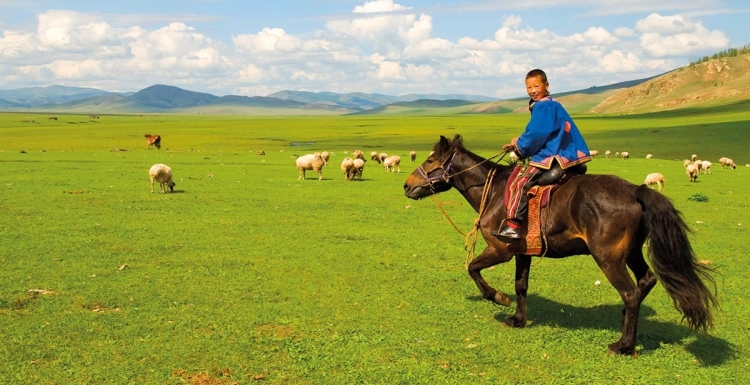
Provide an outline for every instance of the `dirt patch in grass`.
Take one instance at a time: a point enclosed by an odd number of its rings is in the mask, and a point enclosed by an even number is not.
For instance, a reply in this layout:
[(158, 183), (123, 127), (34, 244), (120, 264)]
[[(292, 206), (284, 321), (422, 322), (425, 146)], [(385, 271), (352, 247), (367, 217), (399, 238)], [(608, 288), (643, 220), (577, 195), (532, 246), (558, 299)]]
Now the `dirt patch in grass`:
[(183, 369), (178, 369), (173, 372), (173, 376), (180, 377), (193, 385), (226, 385), (224, 384), (236, 385), (240, 383), (230, 380), (231, 373), (230, 369), (227, 368), (222, 370), (217, 371), (213, 374), (206, 372), (202, 372), (195, 374), (189, 374)]
[(295, 336), (295, 330), (291, 327), (279, 325), (264, 324), (256, 328), (259, 334), (267, 336), (270, 335), (276, 338), (289, 338)]

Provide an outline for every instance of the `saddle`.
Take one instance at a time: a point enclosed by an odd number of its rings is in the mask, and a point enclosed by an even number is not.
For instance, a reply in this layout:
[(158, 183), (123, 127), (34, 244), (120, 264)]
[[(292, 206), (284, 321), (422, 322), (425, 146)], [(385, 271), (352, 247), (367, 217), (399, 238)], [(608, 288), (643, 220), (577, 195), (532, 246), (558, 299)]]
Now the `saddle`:
[[(556, 161), (553, 166), (540, 177), (537, 185), (530, 188), (527, 194), (528, 200), (528, 211), (527, 218), (522, 225), (522, 238), (509, 244), (507, 248), (509, 252), (518, 255), (542, 256), (545, 246), (541, 226), (541, 210), (548, 205), (553, 192), (573, 176), (585, 174), (587, 168), (585, 164), (576, 165), (567, 170), (563, 170)], [(520, 165), (515, 167), (508, 178), (509, 182), (514, 180), (518, 174), (524, 170), (524, 166)], [(513, 183), (507, 183), (504, 197), (507, 208), (509, 198), (513, 192), (512, 188)]]

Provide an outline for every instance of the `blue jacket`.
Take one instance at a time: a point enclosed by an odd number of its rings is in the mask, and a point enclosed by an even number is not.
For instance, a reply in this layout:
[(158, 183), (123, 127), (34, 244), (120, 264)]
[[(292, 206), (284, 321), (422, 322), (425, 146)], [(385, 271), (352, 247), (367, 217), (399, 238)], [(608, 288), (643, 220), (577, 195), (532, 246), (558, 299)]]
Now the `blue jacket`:
[(531, 119), (522, 135), (514, 139), (510, 142), (515, 145), (520, 157), (530, 157), (529, 165), (542, 169), (549, 170), (556, 158), (563, 170), (575, 165), (587, 162), (591, 160), (589, 149), (576, 125), (560, 103), (548, 96), (537, 101), (533, 106)]

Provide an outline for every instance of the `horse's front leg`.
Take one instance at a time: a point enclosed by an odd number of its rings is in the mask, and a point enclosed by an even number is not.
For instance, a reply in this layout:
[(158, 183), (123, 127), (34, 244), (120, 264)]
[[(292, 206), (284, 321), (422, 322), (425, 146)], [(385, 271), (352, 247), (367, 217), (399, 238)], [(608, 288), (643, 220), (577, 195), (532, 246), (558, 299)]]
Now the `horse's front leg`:
[(531, 260), (531, 256), (516, 256), (515, 290), (517, 298), (517, 304), (515, 314), (504, 321), (506, 325), (514, 327), (524, 327), (527, 322), (527, 312), (526, 301)]
[(484, 299), (490, 300), (499, 305), (506, 306), (510, 306), (510, 299), (507, 294), (492, 287), (485, 281), (481, 274), (481, 270), (502, 263), (509, 261), (513, 256), (504, 250), (500, 251), (489, 245), (485, 250), (470, 263), (468, 267), (468, 271), (470, 276), (478, 287)]

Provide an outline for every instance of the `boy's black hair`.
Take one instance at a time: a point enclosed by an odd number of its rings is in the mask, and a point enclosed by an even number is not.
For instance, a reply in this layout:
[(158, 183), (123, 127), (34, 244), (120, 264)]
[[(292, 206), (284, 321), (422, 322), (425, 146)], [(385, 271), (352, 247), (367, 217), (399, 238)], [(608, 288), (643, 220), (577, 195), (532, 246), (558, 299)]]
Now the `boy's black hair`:
[(527, 75), (526, 74), (526, 79), (534, 77), (540, 77), (544, 83), (548, 82), (546, 73), (542, 70), (540, 69), (534, 69), (530, 71), (529, 71)]

